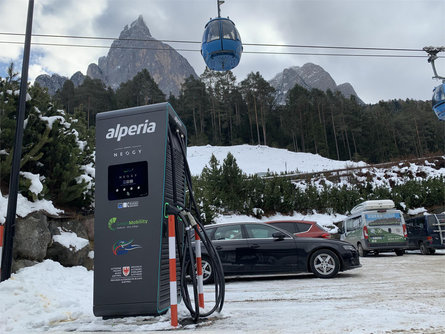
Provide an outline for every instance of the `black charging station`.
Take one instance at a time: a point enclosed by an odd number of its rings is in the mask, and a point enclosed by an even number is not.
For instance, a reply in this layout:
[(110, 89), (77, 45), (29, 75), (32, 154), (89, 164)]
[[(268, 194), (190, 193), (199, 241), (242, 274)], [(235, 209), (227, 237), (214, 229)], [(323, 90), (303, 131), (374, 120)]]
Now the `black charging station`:
[[(96, 166), (94, 284), (94, 314), (103, 318), (142, 315), (158, 315), (166, 312), (170, 305), (168, 245), (167, 217), (164, 209), (169, 202), (185, 206), (185, 196), (186, 182), (184, 169), (185, 159), (182, 146), (186, 141), (186, 128), (169, 103), (157, 104), (99, 113), (96, 118)], [(184, 232), (180, 225), (177, 229), (177, 233)]]

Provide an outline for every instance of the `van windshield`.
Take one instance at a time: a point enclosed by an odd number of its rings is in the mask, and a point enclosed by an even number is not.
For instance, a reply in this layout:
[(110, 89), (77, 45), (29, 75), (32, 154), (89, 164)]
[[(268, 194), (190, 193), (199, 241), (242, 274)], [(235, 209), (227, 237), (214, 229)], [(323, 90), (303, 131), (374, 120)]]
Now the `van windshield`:
[(390, 213), (385, 212), (381, 213), (375, 213), (365, 214), (365, 218), (369, 226), (379, 226), (396, 225), (400, 225), (402, 222), (400, 213), (396, 212)]

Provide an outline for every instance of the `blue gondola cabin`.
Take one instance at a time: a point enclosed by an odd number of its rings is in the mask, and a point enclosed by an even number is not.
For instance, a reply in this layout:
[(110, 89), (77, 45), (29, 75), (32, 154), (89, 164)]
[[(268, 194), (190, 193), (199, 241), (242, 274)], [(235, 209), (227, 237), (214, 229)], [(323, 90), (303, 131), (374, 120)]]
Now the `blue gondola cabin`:
[(243, 49), (241, 39), (233, 21), (227, 18), (218, 17), (209, 21), (205, 26), (205, 30), (203, 35), (201, 53), (209, 69), (217, 71), (227, 71), (236, 67), (239, 63)]
[(432, 105), (433, 109), (435, 113), (439, 119), (445, 121), (445, 83), (443, 84), (438, 86), (433, 90)]

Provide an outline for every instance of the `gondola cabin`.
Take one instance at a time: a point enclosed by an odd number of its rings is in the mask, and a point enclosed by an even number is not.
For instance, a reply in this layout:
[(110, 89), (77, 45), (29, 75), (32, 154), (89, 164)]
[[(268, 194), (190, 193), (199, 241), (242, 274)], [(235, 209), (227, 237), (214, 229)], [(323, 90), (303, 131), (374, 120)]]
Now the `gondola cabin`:
[(205, 26), (205, 30), (203, 35), (201, 53), (208, 68), (217, 71), (227, 71), (236, 67), (239, 63), (243, 49), (241, 39), (233, 21), (227, 18), (218, 17), (209, 21)]
[(438, 86), (433, 90), (432, 105), (434, 111), (439, 119), (445, 121), (445, 83)]

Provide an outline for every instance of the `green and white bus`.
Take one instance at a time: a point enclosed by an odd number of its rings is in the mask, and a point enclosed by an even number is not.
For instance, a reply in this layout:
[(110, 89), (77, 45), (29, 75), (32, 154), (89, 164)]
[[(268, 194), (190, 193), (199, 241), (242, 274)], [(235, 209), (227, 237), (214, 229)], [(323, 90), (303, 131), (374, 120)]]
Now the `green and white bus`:
[(358, 249), (360, 256), (365, 256), (371, 252), (375, 254), (382, 252), (394, 252), (399, 256), (403, 255), (408, 246), (406, 225), (401, 211), (395, 208), (393, 200), (370, 200), (362, 203), (353, 208), (350, 215), (342, 223), (340, 229), (340, 239), (348, 242), (354, 245)]

